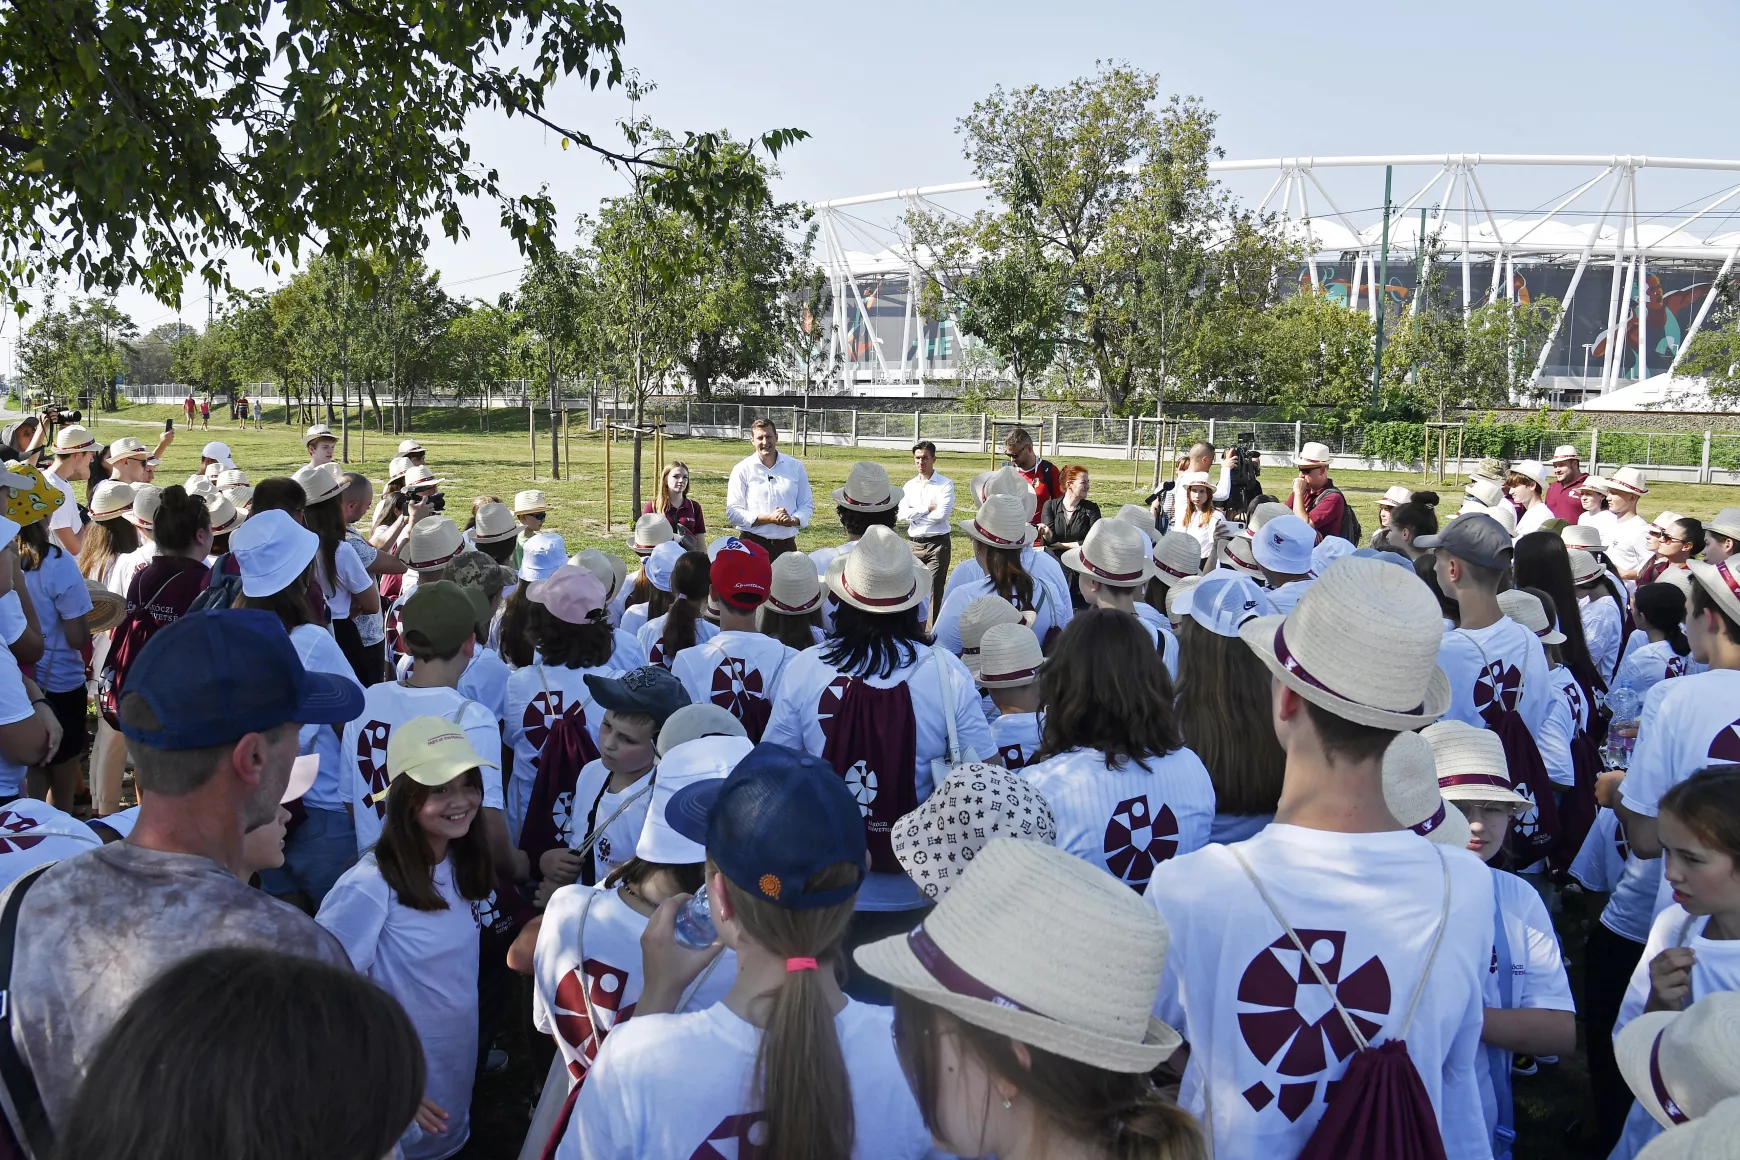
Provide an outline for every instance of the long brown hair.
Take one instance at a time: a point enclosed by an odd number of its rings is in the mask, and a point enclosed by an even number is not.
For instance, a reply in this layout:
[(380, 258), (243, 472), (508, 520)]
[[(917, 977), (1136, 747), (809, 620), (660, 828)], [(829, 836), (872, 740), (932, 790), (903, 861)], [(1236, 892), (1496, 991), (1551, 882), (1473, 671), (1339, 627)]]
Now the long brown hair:
[(532, 665), (536, 643), (533, 634), (537, 607), (527, 597), (528, 583), (521, 581), (507, 599), (499, 623), (498, 641), (500, 654), (513, 668), (523, 668)]
[(18, 536), (18, 551), (20, 566), (23, 571), (32, 572), (39, 570), (44, 560), (50, 553), (59, 554), (64, 550), (49, 540), (46, 521), (39, 521), (20, 529)]
[[(654, 510), (660, 515), (666, 514), (671, 508), (669, 487), (668, 483), (671, 472), (675, 469), (680, 468), (690, 476), (691, 486), (693, 482), (693, 474), (686, 463), (680, 460), (671, 460), (660, 475), (657, 498), (656, 496)], [(685, 492), (685, 501), (689, 497)]]
[(237, 609), (251, 609), (268, 611), (278, 616), (288, 633), (305, 624), (319, 624), (308, 600), (312, 570), (316, 565), (311, 561), (308, 567), (287, 585), (275, 593), (264, 596), (251, 596), (239, 591), (231, 607)]
[(92, 521), (87, 527), (78, 560), (79, 571), (87, 579), (103, 582), (109, 570), (121, 556), (136, 550), (140, 545), (140, 534), (137, 528), (124, 518), (116, 518)]
[(1512, 569), (1515, 587), (1540, 589), (1551, 596), (1558, 619), (1558, 630), (1567, 637), (1560, 645), (1561, 655), (1591, 704), (1607, 687), (1589, 651), (1571, 570), (1567, 546), (1558, 534), (1543, 531), (1526, 534), (1516, 542)]
[(303, 508), (303, 525), (318, 535), (320, 541), (317, 555), (322, 583), (336, 590), (340, 587), (336, 563), (336, 553), (340, 545), (344, 543), (348, 529), (343, 517), (344, 492), (330, 498)]
[(801, 652), (816, 645), (812, 629), (823, 627), (820, 605), (808, 613), (798, 614), (779, 613), (764, 603), (761, 607), (757, 622), (759, 632)]
[[(850, 1160), (856, 1130), (849, 1079), (834, 1020), (816, 970), (788, 971), (775, 992), (757, 1054), (755, 1073), (769, 1136), (761, 1160)], [(750, 939), (775, 956), (815, 958), (825, 970), (836, 967), (854, 912), (855, 896), (833, 906), (802, 909), (780, 907), (750, 894), (727, 879), (725, 885), (736, 920)], [(805, 882), (805, 892), (833, 890), (860, 881), (862, 866), (842, 861), (820, 871)], [(710, 881), (717, 868), (709, 858), (707, 872)]]
[[(403, 775), (390, 783), (381, 833), (373, 849), (380, 874), (404, 906), (413, 910), (436, 911), (447, 909), (447, 904), (435, 887), (433, 873), (438, 864), (431, 856), (428, 839), (417, 818), (433, 789)], [(495, 886), (495, 872), (482, 821), (481, 804), (465, 836), (449, 841), (448, 854), (453, 862), (455, 888), (461, 897), (476, 902), (487, 898)], [(482, 794), (481, 770), (474, 768), (461, 776)]]
[(1109, 764), (1163, 756), (1184, 745), (1174, 715), (1172, 683), (1158, 650), (1133, 615), (1116, 609), (1092, 608), (1077, 614), (1063, 632), (1041, 673), (1040, 711), (1044, 717), (1041, 744), (1032, 761), (1037, 762), (1079, 747), (1101, 751)]
[(1241, 817), (1274, 813), (1281, 791), (1286, 756), (1276, 737), (1271, 720), (1270, 676), (1260, 660), (1239, 639), (1225, 637), (1204, 628), (1187, 615), (1180, 626), (1179, 678), (1176, 711), (1182, 739), (1204, 762), (1214, 786), (1217, 812)]
[(1034, 581), (1022, 564), (1022, 550), (1018, 548), (998, 548), (980, 543), (976, 546), (983, 552), (985, 572), (993, 587), (994, 592), (1021, 610), (1036, 609)]
[(705, 606), (710, 587), (710, 565), (705, 552), (686, 552), (677, 560), (672, 572), (672, 600), (663, 628), (661, 642), (667, 664), (680, 651), (697, 643), (697, 623)]
[(1027, 1044), (1028, 1063), (1016, 1057), (1011, 1039), (962, 1020), (897, 988), (893, 995), (896, 1050), (928, 1129), (938, 1138), (937, 1090), (944, 1079), (937, 1053), (940, 1039), (946, 1034), (997, 1077), (1013, 1085), (1040, 1115), (1039, 1129), (1095, 1146), (1099, 1152), (1119, 1160), (1201, 1160), (1207, 1153), (1197, 1121), (1157, 1088), (1147, 1074), (1107, 1071)]

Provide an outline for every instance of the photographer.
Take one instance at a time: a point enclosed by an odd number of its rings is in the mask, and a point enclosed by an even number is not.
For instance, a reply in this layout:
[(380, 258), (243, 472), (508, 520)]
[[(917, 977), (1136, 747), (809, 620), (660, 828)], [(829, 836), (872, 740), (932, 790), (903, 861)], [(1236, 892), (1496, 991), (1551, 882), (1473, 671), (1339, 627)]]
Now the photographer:
[[(1147, 502), (1155, 517), (1155, 527), (1163, 534), (1177, 516), (1177, 490), (1176, 479), (1162, 485), (1160, 489), (1148, 497)], [(1200, 441), (1193, 444), (1185, 454), (1179, 457), (1175, 465), (1177, 476), (1192, 472), (1208, 473), (1214, 458), (1214, 447), (1206, 442)], [(1227, 501), (1232, 483), (1232, 469), (1239, 453), (1239, 448), (1229, 448), (1222, 457), (1219, 476), (1212, 494), (1212, 501), (1219, 506)]]

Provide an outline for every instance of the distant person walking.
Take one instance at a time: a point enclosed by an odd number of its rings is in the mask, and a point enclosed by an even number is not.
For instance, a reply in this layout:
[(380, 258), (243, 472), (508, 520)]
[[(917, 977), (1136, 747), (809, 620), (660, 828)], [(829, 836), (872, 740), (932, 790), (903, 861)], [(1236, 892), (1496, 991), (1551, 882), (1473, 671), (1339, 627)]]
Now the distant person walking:
[(196, 412), (196, 404), (193, 397), (190, 393), (184, 400), (183, 408), (184, 407), (185, 420), (189, 425), (193, 422)]
[(202, 428), (209, 428), (210, 406), (209, 398), (199, 400), (199, 407)]
[(726, 502), (728, 523), (739, 529), (743, 537), (763, 547), (773, 559), (794, 549), (798, 532), (810, 524), (813, 514), (813, 498), (805, 464), (779, 451), (777, 429), (771, 421), (760, 417), (751, 424), (754, 453), (734, 466), (729, 477)]

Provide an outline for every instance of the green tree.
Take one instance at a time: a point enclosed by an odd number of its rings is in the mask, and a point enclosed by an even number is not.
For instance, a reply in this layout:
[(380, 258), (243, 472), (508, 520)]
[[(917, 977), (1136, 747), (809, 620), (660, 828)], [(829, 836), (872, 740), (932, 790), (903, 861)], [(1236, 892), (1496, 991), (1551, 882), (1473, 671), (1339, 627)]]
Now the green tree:
[(1016, 419), (1022, 418), (1023, 397), (1030, 380), (1050, 367), (1063, 341), (1062, 329), (1066, 318), (1065, 296), (1058, 268), (1030, 238), (1023, 237), (1007, 248), (983, 260), (971, 276), (960, 280), (953, 300), (960, 330), (980, 340), (1008, 367), (1014, 379)]
[(1375, 329), (1368, 314), (1335, 302), (1320, 292), (1306, 287), (1265, 313), (1258, 340), (1259, 358), (1258, 376), (1266, 397), (1263, 401), (1278, 407), (1287, 419), (1301, 417), (1311, 408), (1330, 408), (1337, 419), (1347, 423), (1364, 417), (1369, 408)]
[(460, 399), (474, 398), (478, 401), (480, 429), (488, 431), (488, 404), (490, 396), (504, 379), (509, 378), (514, 367), (513, 352), (514, 333), (517, 321), (511, 311), (481, 301), (460, 305), (447, 330), (445, 351), (450, 383)]
[(1732, 278), (1712, 291), (1720, 296), (1705, 324), (1688, 348), (1676, 372), (1680, 376), (1705, 378), (1712, 398), (1729, 403), (1740, 401), (1740, 277)]
[(590, 317), (592, 292), (588, 272), (579, 254), (555, 251), (535, 257), (524, 271), (518, 291), (502, 300), (503, 308), (513, 311), (519, 326), (518, 360), (526, 377), (537, 382), (539, 391), (528, 391), (528, 423), (535, 426), (533, 400), (541, 394), (550, 406), (552, 476), (560, 473), (555, 420), (562, 378), (580, 368), (585, 321)]
[(19, 375), (26, 389), (41, 392), (45, 400), (93, 409), (99, 406), (112, 410), (117, 404), (117, 381), (132, 357), (131, 343), (139, 336), (135, 322), (107, 299), (75, 299), (61, 310), (50, 296), (42, 313), (18, 341)]

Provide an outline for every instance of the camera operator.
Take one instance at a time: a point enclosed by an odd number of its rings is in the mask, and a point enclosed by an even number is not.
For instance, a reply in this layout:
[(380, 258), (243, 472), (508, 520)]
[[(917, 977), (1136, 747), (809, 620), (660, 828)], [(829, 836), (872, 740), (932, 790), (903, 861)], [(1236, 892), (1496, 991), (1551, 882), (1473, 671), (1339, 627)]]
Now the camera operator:
[(0, 435), (0, 458), (7, 462), (22, 460), (34, 463), (50, 434), (48, 427), (37, 415), (27, 415), (6, 427)]
[(436, 479), (427, 467), (413, 466), (406, 471), (402, 489), (388, 493), (383, 502), (387, 510), (383, 514), (385, 531), (371, 537), (376, 545), (397, 556), (408, 542), (414, 525), (426, 518), (444, 513), (446, 498), (439, 486), (446, 480)]
[[(1163, 534), (1176, 517), (1177, 491), (1176, 480), (1169, 480), (1147, 498), (1148, 505), (1155, 518), (1155, 526)], [(1215, 449), (1208, 442), (1200, 441), (1194, 444), (1176, 462), (1176, 475), (1182, 475), (1188, 472), (1208, 472), (1213, 463)], [(1223, 504), (1227, 500), (1231, 484), (1230, 469), (1234, 463), (1235, 449), (1229, 448), (1223, 456), (1217, 481), (1212, 497), (1215, 504)]]

